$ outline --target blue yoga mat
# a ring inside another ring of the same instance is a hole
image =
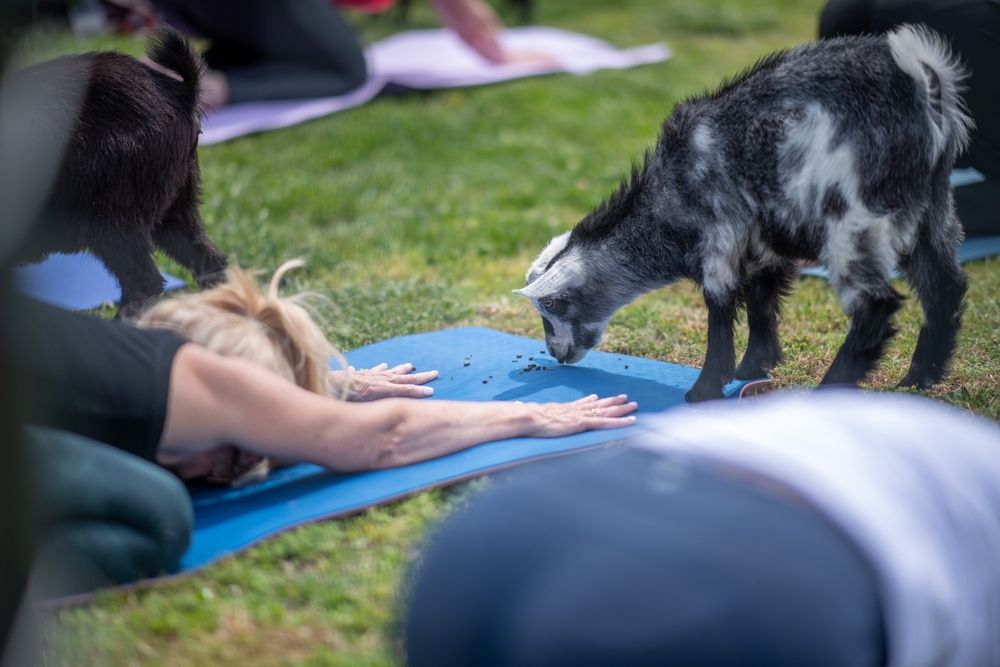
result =
[[[19,290],[28,296],[68,310],[85,310],[97,308],[109,303],[118,303],[120,299],[120,289],[117,281],[97,258],[87,253],[73,254],[53,254],[40,263],[19,267],[14,272],[14,277]],[[175,290],[185,286],[184,280],[164,273],[165,291]]]
[[[266,482],[239,489],[206,489],[194,491],[195,527],[192,544],[181,560],[180,572],[198,568],[274,534],[304,523],[346,515],[409,495],[417,491],[460,481],[527,461],[586,449],[633,436],[644,428],[643,416],[679,405],[699,374],[697,369],[631,356],[594,351],[575,366],[559,366],[545,351],[541,341],[482,328],[462,328],[395,338],[358,349],[345,355],[355,368],[410,361],[423,370],[437,369],[440,373],[432,400],[568,401],[593,393],[608,395],[626,393],[640,404],[637,425],[623,429],[590,432],[556,439],[521,438],[484,444],[434,460],[400,468],[349,475],[338,475],[313,465],[298,465],[276,471]],[[726,387],[727,396],[736,394],[747,383],[733,382]],[[532,363],[542,368],[527,370]]]

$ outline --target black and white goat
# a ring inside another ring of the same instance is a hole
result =
[[[956,156],[967,144],[972,122],[959,95],[963,71],[940,36],[921,27],[903,26],[884,36],[848,37],[811,43],[767,57],[717,91],[679,104],[664,124],[656,148],[610,198],[568,232],[552,240],[529,269],[525,287],[515,292],[531,298],[542,316],[548,350],[560,362],[575,363],[599,342],[611,314],[643,293],[686,277],[701,283],[708,310],[708,342],[704,367],[687,400],[720,398],[726,381],[762,377],[782,358],[777,329],[780,302],[797,274],[797,259],[823,261],[851,323],[847,336],[822,383],[856,384],[874,367],[894,329],[890,321],[902,301],[889,279],[898,262],[923,306],[925,321],[903,386],[928,387],[941,379],[956,342],[967,282],[956,258],[963,233],[955,213],[949,175]],[[735,368],[733,323],[740,307],[746,307],[750,341],[741,363]]]
[[[92,251],[118,280],[122,289],[121,313],[135,316],[147,301],[163,292],[163,280],[150,255],[157,246],[193,273],[200,286],[222,279],[227,258],[207,238],[199,213],[200,175],[197,146],[200,131],[199,86],[202,63],[186,41],[176,32],[164,27],[149,44],[148,57],[167,73],[153,68],[126,54],[104,52],[67,56],[37,64],[14,74],[6,83],[16,93],[48,104],[38,123],[36,142],[43,144],[54,136],[67,137],[56,184],[44,211],[20,253],[21,260],[36,260],[51,252]]]

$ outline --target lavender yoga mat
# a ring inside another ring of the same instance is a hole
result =
[[[443,29],[408,31],[391,36],[370,46],[366,54],[371,77],[360,88],[341,96],[317,99],[243,103],[208,113],[204,119],[200,144],[204,146],[219,143],[248,134],[287,127],[364,104],[376,96],[388,85],[420,90],[475,86],[546,74],[565,72],[581,75],[598,70],[621,69],[665,61],[672,54],[665,44],[653,44],[625,49],[619,49],[594,37],[549,27],[520,27],[506,29],[501,38],[505,47],[513,51],[544,54],[555,59],[551,64],[516,63],[497,65],[488,63],[465,45],[450,31]]]
[[[96,257],[87,253],[71,254],[53,254],[40,263],[20,267],[14,270],[15,283],[22,293],[37,299],[68,310],[85,310],[97,308],[110,303],[117,303],[120,299],[120,288],[116,280]],[[174,276],[163,273],[165,292],[185,287],[184,281]]]

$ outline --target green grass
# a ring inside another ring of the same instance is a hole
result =
[[[669,62],[627,71],[551,77],[482,88],[387,99],[322,120],[201,150],[204,179],[204,217],[211,237],[245,266],[271,270],[287,257],[305,257],[309,269],[293,274],[289,288],[315,290],[330,299],[328,333],[343,349],[415,331],[470,324],[540,336],[539,322],[525,304],[511,295],[532,258],[553,234],[567,229],[606,194],[656,136],[659,124],[677,101],[712,86],[767,52],[812,38],[821,0],[599,0],[538,0],[539,22],[598,35],[623,46],[666,39],[676,54]],[[91,605],[51,616],[46,653],[49,664],[82,665],[276,665],[385,665],[399,662],[394,627],[401,584],[428,528],[454,505],[451,494],[433,492],[352,518],[295,530],[181,581],[149,591],[102,595]],[[995,418],[1000,416],[1000,260],[968,265],[971,287],[963,332],[950,377],[931,395]],[[694,285],[683,283],[647,296],[616,315],[603,348],[698,366],[704,351],[705,311]],[[846,332],[846,321],[830,288],[819,280],[803,280],[787,301],[782,330],[787,359],[774,375],[781,386],[817,383]],[[904,375],[921,319],[912,299],[899,317],[900,332],[870,384],[887,388]],[[32,56],[93,48],[47,32],[31,41]],[[388,21],[361,22],[365,36],[372,39],[395,29]],[[100,43],[139,53],[141,43],[114,38]],[[428,12],[419,8],[411,25],[430,25]]]

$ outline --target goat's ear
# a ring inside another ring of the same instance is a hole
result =
[[[565,268],[561,266],[560,267],[551,269],[523,288],[514,290],[513,293],[532,299],[537,299],[553,295],[563,290],[566,281]]]

